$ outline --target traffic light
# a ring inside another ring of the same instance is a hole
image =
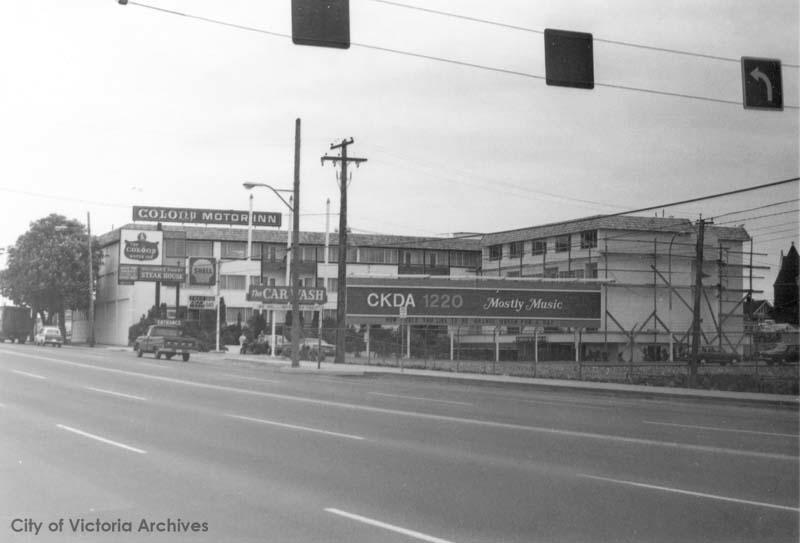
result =
[[[295,44],[346,49],[350,47],[349,8],[349,0],[292,0],[292,39]]]
[[[594,85],[593,56],[593,34],[551,29],[545,29],[544,37],[545,43],[545,57],[546,79],[547,85],[563,86],[589,89],[593,89]]]

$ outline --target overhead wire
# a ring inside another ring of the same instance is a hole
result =
[[[370,44],[351,41],[350,46],[429,60],[505,74],[541,80],[546,80],[546,76],[537,74],[453,59]],[[246,25],[239,24],[158,7],[135,1],[129,1],[128,4],[146,8],[168,14],[175,15],[210,23],[247,31],[278,37],[291,39],[291,35]],[[595,82],[595,86],[659,95],[741,106],[741,102],[696,95],[663,91],[652,89],[607,83]],[[800,109],[800,105],[784,105],[784,109]]]

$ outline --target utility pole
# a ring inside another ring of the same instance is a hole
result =
[[[696,386],[701,326],[701,301],[702,297],[703,255],[705,220],[701,218],[698,222],[698,229],[696,247],[694,299],[692,329],[692,342],[689,379],[689,387],[692,388]]]
[[[294,197],[292,218],[293,226],[292,246],[291,251],[292,317],[291,337],[292,341],[292,356],[291,367],[299,367],[300,351],[299,347],[301,330],[299,304],[299,228],[300,206],[300,154],[301,118],[296,118],[294,169],[294,174],[293,197]]]
[[[327,160],[335,163],[341,161],[340,188],[340,205],[338,255],[337,302],[337,326],[335,363],[340,364],[344,363],[346,328],[346,268],[347,246],[347,167],[349,162],[353,162],[358,166],[362,162],[366,162],[367,158],[355,158],[347,156],[347,146],[353,144],[354,140],[350,138],[349,140],[343,140],[338,144],[331,144],[330,149],[341,149],[341,157],[330,157],[326,155],[321,158],[322,164]]]
[[[90,219],[90,213],[87,211],[88,264],[89,270],[89,297],[88,318],[89,322],[88,343],[90,347],[95,347],[94,312],[94,297],[93,290],[94,286],[93,267],[93,260],[92,241]]]

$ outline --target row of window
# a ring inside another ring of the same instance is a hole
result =
[[[442,251],[415,249],[361,248],[350,247],[347,252],[347,263],[380,264],[425,265],[431,267],[479,267],[480,255],[479,251]],[[213,258],[213,242],[181,239],[166,239],[165,244],[165,253],[168,258],[203,257]],[[282,262],[287,256],[287,247],[282,244],[252,243],[252,258],[258,260],[262,258],[268,262]],[[221,243],[221,258],[226,259],[245,259],[247,254],[247,242],[226,241]],[[301,262],[325,262],[325,246],[316,246],[300,245],[298,257]],[[329,246],[327,262],[338,262],[338,246]]]
[[[583,269],[560,270],[558,266],[545,266],[543,273],[538,273],[526,274],[525,277],[533,277],[556,278],[562,279],[571,278],[576,278],[580,279],[587,278],[598,278],[598,264],[595,262],[585,263]],[[521,277],[520,271],[510,271],[506,273],[506,277]]]
[[[530,255],[543,255],[547,253],[548,243],[548,239],[544,238],[527,241],[512,242],[506,245],[508,246],[507,254],[509,258],[520,258],[526,253],[526,243],[530,249]],[[597,248],[597,230],[588,230],[580,233],[580,248],[584,249]],[[571,249],[571,234],[554,237],[553,247],[555,252],[569,252]],[[489,260],[499,260],[503,258],[504,246],[503,244],[489,246]]]

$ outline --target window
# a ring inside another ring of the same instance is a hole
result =
[[[489,260],[500,260],[502,257],[502,245],[493,245],[489,247]]]
[[[191,240],[186,242],[186,256],[193,257],[213,257],[213,245],[211,241],[197,241]]]
[[[417,265],[421,265],[424,263],[423,258],[423,251],[419,250],[403,250],[401,254],[401,263],[406,266]]]
[[[361,248],[359,254],[360,262],[370,264],[397,264],[397,251],[393,249],[373,248]]]
[[[593,230],[589,231],[581,232],[581,249],[596,248],[597,246],[597,230]]]
[[[286,247],[283,245],[277,245],[272,244],[268,245],[264,245],[263,250],[263,257],[264,261],[269,262],[281,262],[285,259],[286,253]]]
[[[509,244],[509,256],[512,258],[518,258],[522,255],[523,251],[523,242],[513,242]]]
[[[561,279],[571,278],[574,276],[572,271],[559,271],[557,275],[558,278]]]
[[[570,235],[564,235],[556,237],[556,241],[555,250],[557,252],[566,252],[570,250]]]
[[[298,256],[300,261],[305,262],[315,262],[317,259],[317,255],[316,246],[300,246]]]
[[[186,254],[186,239],[164,239],[165,247],[165,256],[169,258],[185,258]]]
[[[330,293],[336,293],[337,291],[338,282],[338,278],[329,278],[328,281],[327,292]]]
[[[587,263],[585,266],[585,274],[586,278],[598,278],[598,265],[595,261],[595,263]]]
[[[257,286],[262,285],[262,277],[260,276],[250,276],[250,285],[252,285]]]
[[[247,248],[247,242],[239,242],[223,241],[221,244],[221,257],[229,259],[242,259],[246,258]]]
[[[245,284],[246,276],[242,275],[220,275],[220,289],[237,290],[245,290]]]
[[[444,267],[448,265],[447,254],[445,251],[426,251],[426,265],[431,268],[438,267]]]
[[[357,261],[358,248],[354,247],[348,247],[346,262],[352,263],[356,263]],[[339,255],[338,246],[329,246],[329,262],[338,262]],[[324,258],[324,251],[323,249],[321,257]]]
[[[544,277],[549,278],[554,278],[558,277],[559,274],[558,267],[547,267],[546,269],[545,267]]]
[[[546,254],[547,244],[545,239],[538,239],[536,240],[532,240],[532,255],[542,255]]]
[[[480,254],[476,253],[464,251],[451,251],[449,257],[451,266],[456,267],[477,267],[479,264]]]

